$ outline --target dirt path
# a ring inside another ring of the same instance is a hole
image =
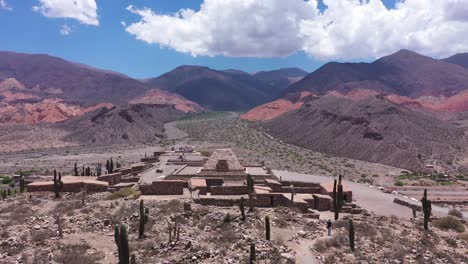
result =
[[[291,248],[296,252],[295,259],[297,264],[313,264],[318,263],[317,259],[313,253],[310,249],[314,244],[316,240],[299,239],[301,240],[288,241],[292,234],[296,234],[298,230],[294,230],[275,227],[274,226],[272,231],[273,237],[272,235],[273,240],[284,241],[285,245]]]

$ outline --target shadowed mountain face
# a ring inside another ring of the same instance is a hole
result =
[[[422,96],[452,96],[464,90],[468,89],[468,70],[457,65],[443,61],[436,60],[407,50],[402,50],[391,55],[379,59],[371,63],[338,63],[334,62],[326,64],[316,71],[308,75],[300,81],[292,85],[282,93],[285,94],[293,92],[310,91],[316,94],[321,95],[333,90],[344,91],[361,88],[374,90],[385,93],[390,93],[415,98]]]
[[[443,61],[450,63],[459,65],[465,68],[468,68],[468,53],[459,53],[452,56],[442,60]]]
[[[271,86],[256,79],[250,75],[235,71],[217,71],[206,67],[194,66],[181,66],[156,78],[147,80],[146,83],[151,87],[165,90],[182,95],[182,96],[212,110],[230,111],[245,110],[272,100],[274,96],[271,92]]]
[[[307,72],[301,69],[297,68],[281,68],[281,69],[269,71],[261,71],[254,74],[253,77],[273,87],[272,91],[277,95],[280,94],[282,90],[286,89],[289,85],[298,81],[308,74]]]
[[[331,95],[327,95],[308,102],[298,109],[289,112],[262,124],[270,134],[288,143],[311,149],[323,153],[381,163],[408,169],[417,170],[422,168],[423,162],[417,158],[420,153],[424,159],[435,159],[445,163],[454,160],[464,146],[463,137],[463,132],[450,123],[410,109],[394,103],[379,95],[356,101]]]
[[[104,102],[116,104],[123,104],[135,97],[141,95],[150,88],[146,85],[138,81],[110,71],[101,70],[75,63],[69,62],[59,58],[46,55],[33,55],[9,52],[0,52],[0,81],[10,78],[14,78],[21,83],[28,89],[40,94],[44,97],[57,97],[63,99],[68,102],[81,104],[87,106]]]
[[[152,105],[140,104],[138,105],[131,105],[120,107],[115,107],[111,109],[102,108],[73,119],[61,124],[57,124],[57,126],[73,132],[66,137],[65,140],[76,142],[80,144],[101,144],[99,145],[114,144],[145,143],[154,143],[165,137],[164,130],[164,123],[178,119],[185,114],[181,111],[176,109],[174,105]]]

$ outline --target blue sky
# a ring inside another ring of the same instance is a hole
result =
[[[267,56],[260,58],[238,56],[230,57],[216,54],[212,57],[204,55],[193,56],[189,53],[179,52],[172,48],[164,47],[136,39],[136,35],[128,33],[120,22],[125,21],[127,25],[140,21],[141,17],[127,10],[128,5],[132,5],[136,8],[148,7],[158,14],[172,14],[183,8],[189,8],[199,12],[201,0],[117,0],[97,0],[99,25],[95,26],[81,23],[77,19],[47,17],[31,8],[39,4],[39,0],[4,0],[12,10],[0,10],[0,34],[2,38],[0,42],[0,50],[4,50],[29,53],[38,53],[47,54],[105,69],[115,70],[135,78],[143,78],[157,76],[178,66],[186,64],[197,65],[203,65],[216,69],[227,69],[232,68],[244,70],[249,72],[287,67],[299,67],[309,71],[314,71],[329,59],[315,59],[308,51],[300,50],[287,57]],[[63,25],[71,27],[71,33],[65,36],[59,33]],[[393,8],[396,0],[384,0],[386,8]],[[351,58],[348,60],[371,60],[372,56],[366,57],[365,53],[361,58]]]

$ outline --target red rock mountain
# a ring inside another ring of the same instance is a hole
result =
[[[183,112],[195,112],[203,110],[197,104],[177,95],[166,92],[152,90],[148,85],[119,73],[108,71],[46,55],[34,55],[10,52],[0,52],[0,124],[34,124],[44,122],[51,123],[65,121],[71,118],[76,117],[95,110],[101,107],[111,108],[115,105],[125,106],[130,101],[134,104],[170,105]]]

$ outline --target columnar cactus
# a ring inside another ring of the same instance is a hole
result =
[[[245,201],[244,197],[241,197],[239,207],[241,214],[241,220],[244,221],[246,220],[245,211]]]
[[[427,189],[425,189],[423,194],[423,198],[421,199],[423,211],[424,217],[424,229],[427,230],[428,230],[428,224],[431,214],[432,208],[431,201],[427,199]]]
[[[338,198],[337,200],[338,204],[338,208],[341,209],[343,205],[343,192],[342,177],[343,176],[339,175],[339,179],[337,187],[337,194]]]
[[[254,181],[251,175],[249,173],[247,176],[247,181],[248,193],[250,194],[254,192]]]
[[[266,216],[265,217],[265,230],[266,240],[269,241],[270,239],[270,219],[268,215]]]
[[[333,203],[334,215],[335,221],[339,219],[339,208],[338,204],[337,187],[337,181],[335,178],[334,182],[333,193]]]
[[[77,163],[74,163],[74,176],[79,176],[77,165]]]
[[[20,193],[23,193],[25,190],[25,179],[22,172],[20,172]]]
[[[349,235],[350,247],[353,252],[355,251],[355,231],[354,224],[352,219],[349,219]]]
[[[55,169],[54,172],[54,188],[55,198],[60,198],[60,191],[61,191],[63,187],[63,183],[61,179],[61,173],[58,174],[58,179],[57,177],[57,173]]]
[[[250,248],[250,264],[254,264],[256,259],[256,256],[255,243],[252,242]]]
[[[247,183],[249,199],[249,210],[251,213],[254,209],[254,189],[254,181],[251,175],[249,173],[247,176]]]
[[[125,225],[121,224],[120,226],[115,226],[115,232],[114,236],[115,240],[118,250],[119,260],[119,264],[129,264],[130,255],[129,252],[129,245],[128,240],[127,229]]]
[[[144,238],[145,226],[147,223],[149,219],[149,209],[146,207],[144,207],[144,202],[142,199],[140,202],[140,214],[139,233],[139,239],[140,239]]]
[[[295,194],[294,189],[294,185],[291,185],[291,203],[294,203],[294,196]]]

